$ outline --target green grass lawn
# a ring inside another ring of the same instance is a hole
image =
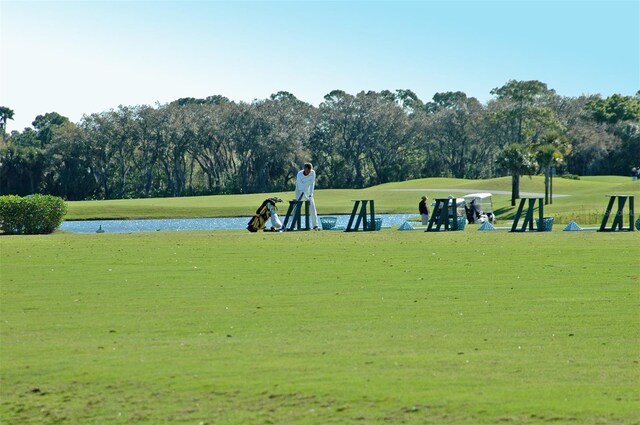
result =
[[[322,215],[351,213],[354,199],[374,199],[377,212],[384,213],[417,213],[418,203],[422,195],[426,194],[431,198],[452,196],[462,196],[471,192],[482,191],[493,192],[493,208],[503,225],[513,219],[516,210],[510,204],[511,177],[504,177],[488,180],[471,180],[434,178],[414,180],[398,183],[391,183],[359,190],[318,189],[315,195],[318,213]],[[293,192],[241,195],[224,195],[195,197],[124,200],[68,202],[67,219],[158,218],[241,216],[250,216],[266,197],[278,196],[286,201],[293,198]],[[619,176],[595,176],[574,180],[555,178],[552,192],[556,195],[569,195],[553,198],[553,203],[544,207],[545,216],[553,216],[556,223],[567,223],[572,219],[582,226],[599,224],[608,202],[607,195],[621,194],[632,195],[640,202],[640,181],[632,182],[630,178]],[[521,178],[521,192],[544,194],[544,178],[540,176]],[[286,212],[286,204],[280,208]]]
[[[640,424],[640,297],[639,278],[640,239],[638,233],[554,232],[535,233],[479,232],[469,226],[464,232],[297,232],[265,234],[240,231],[169,232],[85,235],[58,233],[46,236],[0,236],[0,424],[492,424]],[[333,204],[318,193],[319,208]]]

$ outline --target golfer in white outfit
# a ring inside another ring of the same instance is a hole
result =
[[[301,200],[309,200],[310,216],[311,223],[313,230],[318,230],[318,220],[317,213],[313,196],[315,184],[316,174],[311,163],[305,163],[304,168],[297,173],[296,180],[295,198],[296,200],[300,199],[301,194],[304,194]]]

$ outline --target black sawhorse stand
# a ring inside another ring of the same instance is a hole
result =
[[[309,201],[295,200],[289,201],[289,206],[284,222],[283,227],[283,231],[304,230],[310,230],[309,217]],[[303,204],[305,208],[305,228],[302,227],[301,212]]]
[[[427,227],[426,232],[436,231],[440,231],[442,226],[444,225],[444,230],[459,230],[458,226],[457,205],[455,205],[456,199],[440,198],[435,200],[435,205]],[[433,227],[434,223],[436,225],[435,230]],[[449,205],[451,201],[454,204]]]
[[[374,200],[354,200],[354,206],[345,230],[345,232],[357,231],[362,222],[363,231],[375,231],[376,229],[375,215]],[[371,205],[370,206],[369,220],[367,217],[367,204]],[[360,205],[360,211],[358,214],[358,208]]]
[[[530,231],[544,231],[544,223],[543,198],[521,198],[510,232],[524,232],[528,229]],[[528,200],[528,206],[521,229],[517,229],[518,223],[523,212],[524,207]],[[534,228],[534,212],[536,201],[539,203],[538,212],[538,224],[537,228]]]
[[[619,231],[634,231],[634,196],[626,195],[609,195],[610,199],[606,211],[605,211],[601,225],[598,231],[602,232]],[[618,200],[618,208],[611,226],[611,228],[606,228],[607,222],[611,214],[612,209],[616,199]],[[623,211],[627,200],[629,201],[629,224],[628,228],[624,228],[623,224],[624,220],[623,219],[624,215]]]

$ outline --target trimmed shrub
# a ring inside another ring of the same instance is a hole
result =
[[[47,234],[51,233],[60,225],[67,210],[65,202],[61,198],[49,195],[40,195],[38,194],[24,197],[14,195],[0,196],[0,233],[7,234]]]
[[[562,178],[574,180],[580,180],[580,176],[572,174],[570,174],[566,173],[558,176],[561,178]]]

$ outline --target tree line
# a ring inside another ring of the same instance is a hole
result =
[[[354,95],[338,90],[329,93],[317,108],[284,91],[250,103],[235,102],[218,95],[202,99],[184,98],[165,104],[128,106],[83,116],[77,124],[55,112],[37,116],[30,127],[6,134],[6,124],[15,112],[8,107],[0,107],[0,194],[52,194],[70,200],[277,192],[292,190],[296,172],[305,161],[312,161],[318,173],[318,188],[360,188],[388,182],[426,177],[487,178],[512,175],[514,200],[518,196],[520,176],[540,173],[549,178],[553,172],[572,175],[625,174],[640,161],[640,91],[634,95],[561,97],[541,81],[511,81],[490,91],[494,98],[484,104],[462,92],[435,93],[431,101],[423,102],[410,90],[360,92]]]

